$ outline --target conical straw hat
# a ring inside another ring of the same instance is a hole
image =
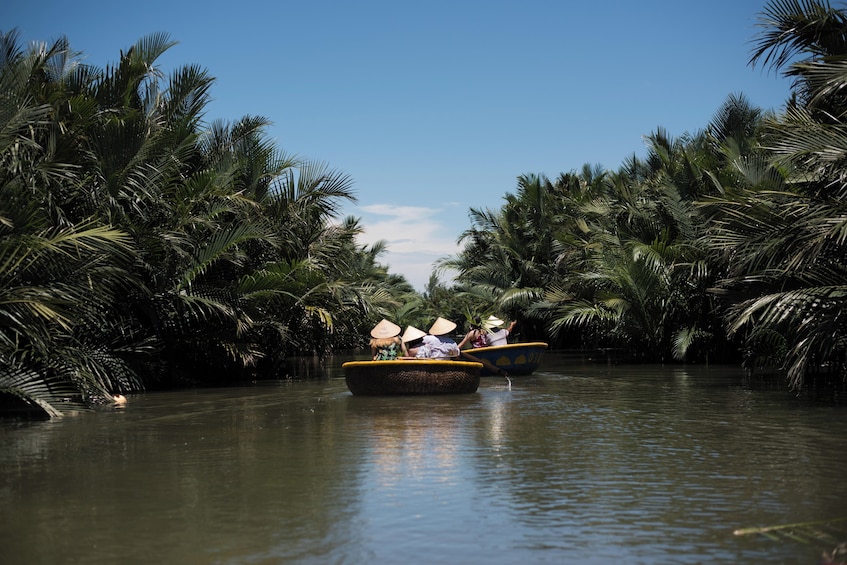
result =
[[[383,319],[372,329],[370,333],[372,337],[379,339],[390,338],[399,335],[402,329],[397,325],[385,319]]]
[[[401,339],[405,343],[411,342],[422,337],[423,337],[427,334],[423,331],[408,325]]]
[[[449,333],[456,329],[457,324],[441,317],[438,317],[431,327],[429,333],[436,336],[444,335]]]
[[[486,329],[490,329],[499,327],[503,325],[504,321],[500,319],[493,315],[490,315],[483,324]]]

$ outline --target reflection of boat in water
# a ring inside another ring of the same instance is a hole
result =
[[[543,342],[527,342],[462,350],[468,355],[486,361],[511,375],[529,375],[537,369],[548,346]],[[489,369],[488,365],[484,364],[481,376],[492,376],[497,374]]]
[[[482,367],[480,363],[463,361],[443,360],[408,360],[368,361],[351,361],[343,364],[347,388],[355,395],[404,395],[473,393],[478,389]]]

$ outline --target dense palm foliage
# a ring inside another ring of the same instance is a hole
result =
[[[772,66],[794,80],[794,95],[783,114],[767,120],[760,142],[767,159],[783,176],[779,178],[769,170],[716,204],[726,211],[716,229],[716,240],[722,252],[732,252],[734,259],[727,285],[742,297],[727,313],[730,331],[745,333],[748,342],[781,352],[778,361],[787,371],[791,383],[799,386],[808,374],[827,372],[843,378],[847,365],[847,329],[843,307],[847,290],[847,208],[844,201],[847,194],[847,147],[844,136],[847,114],[845,62],[847,58],[847,12],[833,9],[827,2],[807,1],[770,2],[763,15],[764,32],[760,36],[750,62]]]
[[[155,61],[174,43],[163,33],[146,37],[121,54],[118,63],[103,69],[84,65],[65,39],[23,50],[15,30],[0,35],[0,386],[0,393],[17,396],[52,415],[110,395],[164,382],[231,382],[235,379],[280,375],[285,357],[306,352],[324,353],[338,346],[360,345],[367,328],[412,291],[401,277],[389,277],[377,260],[384,247],[361,247],[354,242],[360,229],[355,219],[340,220],[334,215],[341,202],[353,200],[352,179],[323,165],[281,153],[262,133],[269,121],[252,115],[231,123],[203,121],[212,80],[203,69],[188,65],[163,76]]]
[[[440,268],[458,274],[451,289],[433,277],[423,295],[378,262],[386,245],[358,246],[359,220],[335,216],[341,203],[353,201],[352,178],[331,168],[283,152],[266,138],[267,119],[257,116],[207,123],[205,115],[213,80],[201,67],[185,65],[164,76],[156,61],[174,43],[163,33],[142,38],[105,69],[86,65],[65,40],[22,48],[15,30],[0,34],[0,394],[16,396],[52,415],[122,392],[172,383],[216,383],[283,375],[287,357],[364,345],[369,328],[382,317],[424,329],[439,315],[458,321],[486,311],[517,320],[521,338],[550,340],[554,347],[610,348],[642,361],[743,361],[750,369],[781,368],[797,388],[812,375],[844,376],[847,371],[847,323],[845,319],[847,219],[847,137],[844,132],[847,107],[847,13],[819,0],[774,0],[766,5],[750,60],[793,79],[793,93],[780,113],[762,112],[739,94],[730,95],[704,130],[674,138],[660,128],[649,136],[646,157],[629,159],[613,172],[589,165],[552,180],[541,174],[523,174],[499,210],[471,209],[471,226],[460,238],[464,251],[441,262]]]
[[[762,33],[757,37],[750,63],[767,65],[793,79],[793,93],[783,113],[771,114],[750,106],[743,95],[730,95],[705,130],[673,139],[660,129],[648,138],[648,156],[629,160],[615,172],[586,167],[552,181],[541,175],[520,176],[517,188],[499,211],[472,210],[472,228],[462,235],[463,251],[441,264],[458,270],[462,288],[483,288],[500,310],[541,320],[556,345],[615,348],[632,357],[650,361],[689,360],[743,361],[752,369],[766,367],[783,369],[794,387],[800,387],[809,375],[831,374],[844,379],[847,347],[844,305],[847,279],[844,265],[847,237],[845,112],[847,108],[847,13],[818,0],[770,1],[761,15]]]

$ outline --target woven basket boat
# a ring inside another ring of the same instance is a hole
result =
[[[484,359],[501,370],[505,371],[510,375],[528,375],[533,373],[540,364],[548,344],[543,342],[527,342],[479,348],[466,349],[462,352],[479,359]],[[486,376],[492,376],[497,374],[490,370],[488,366],[484,366],[481,375]]]
[[[343,364],[347,388],[355,395],[412,395],[473,393],[477,391],[480,381],[482,363],[447,360],[392,360],[390,361],[351,361]]]

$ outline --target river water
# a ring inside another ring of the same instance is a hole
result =
[[[827,546],[732,534],[737,529],[847,517],[847,406],[812,400],[748,379],[735,368],[592,365],[548,352],[541,369],[529,377],[485,377],[476,394],[435,397],[354,397],[347,391],[338,358],[329,365],[325,378],[303,382],[278,382],[238,388],[149,393],[131,396],[125,409],[105,408],[48,422],[0,422],[0,561],[6,565],[48,563],[199,564],[524,563],[815,563]]]

